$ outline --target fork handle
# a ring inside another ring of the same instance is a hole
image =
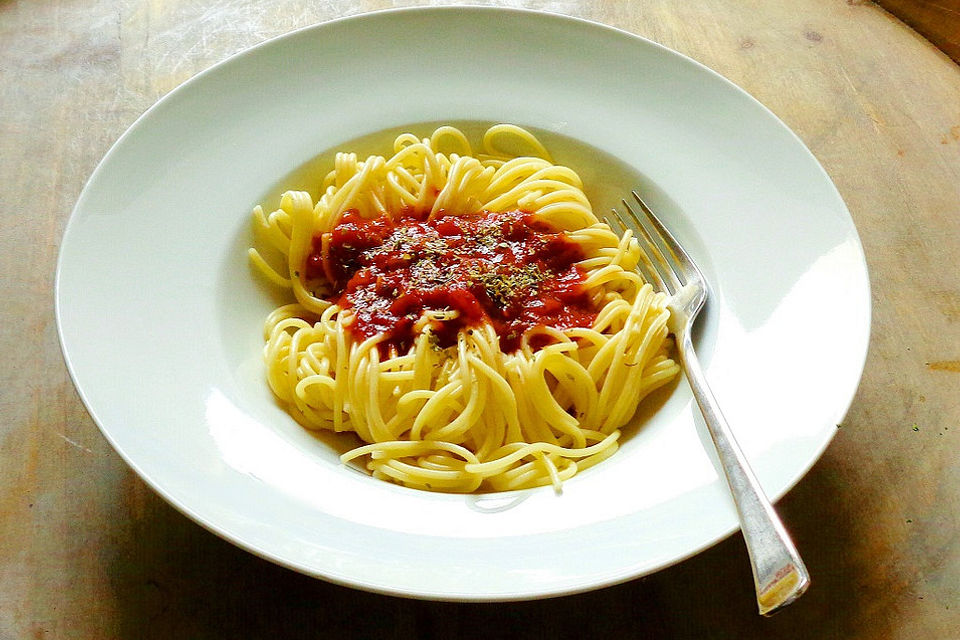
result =
[[[677,341],[678,352],[690,386],[715,446],[738,512],[755,582],[759,612],[763,615],[771,615],[803,594],[809,585],[809,574],[788,534],[762,489],[721,412],[719,406],[708,385],[688,332]]]

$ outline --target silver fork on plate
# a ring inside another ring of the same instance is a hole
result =
[[[770,615],[794,601],[805,592],[809,584],[809,575],[795,547],[749,466],[709,387],[693,347],[691,329],[707,298],[708,286],[703,274],[681,246],[635,191],[631,193],[641,212],[639,216],[627,200],[622,200],[624,215],[615,208],[605,220],[619,236],[630,229],[641,245],[641,273],[651,285],[670,296],[671,317],[669,327],[675,338],[680,361],[714,444],[737,509],[753,572],[759,610],[762,615]]]

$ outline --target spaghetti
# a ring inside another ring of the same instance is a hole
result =
[[[345,462],[361,458],[375,477],[416,488],[449,492],[516,489],[560,483],[615,453],[620,432],[648,393],[672,380],[680,369],[669,356],[667,299],[638,276],[639,246],[629,231],[620,238],[594,216],[576,172],[553,163],[547,150],[531,133],[513,125],[497,125],[487,130],[477,156],[463,132],[445,125],[423,140],[407,133],[396,138],[391,158],[338,153],[316,204],[306,192],[285,192],[277,210],[267,214],[258,205],[252,214],[260,246],[276,253],[283,266],[275,270],[257,249],[249,249],[250,260],[268,280],[291,290],[296,302],[279,307],[266,318],[264,354],[269,385],[294,418],[306,428],[353,432],[365,443],[340,457]],[[503,149],[525,148],[520,155]]]

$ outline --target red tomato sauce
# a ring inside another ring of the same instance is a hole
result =
[[[352,308],[356,318],[348,328],[359,341],[382,333],[388,337],[380,346],[384,355],[393,347],[400,353],[408,353],[417,335],[413,327],[424,312],[454,310],[460,313],[455,319],[430,320],[437,347],[454,346],[459,330],[489,322],[499,335],[501,350],[508,353],[518,350],[523,332],[542,324],[560,329],[591,326],[597,314],[583,286],[584,273],[575,263],[585,259],[579,246],[526,211],[484,212],[470,217],[442,216],[430,220],[406,210],[395,221],[386,216],[365,220],[355,211],[346,212],[331,233],[315,237],[305,270],[305,278],[325,280],[332,289],[331,299],[343,308]],[[538,349],[550,341],[546,336],[536,336],[531,345]]]

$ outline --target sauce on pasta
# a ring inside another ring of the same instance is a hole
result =
[[[575,264],[585,258],[581,248],[548,224],[523,211],[485,212],[472,216],[423,216],[409,210],[393,219],[385,215],[366,220],[355,211],[347,211],[333,230],[315,237],[306,264],[306,277],[325,280],[332,288],[332,297],[341,308],[354,310],[354,318],[348,329],[359,341],[379,334],[387,337],[380,345],[381,353],[408,353],[422,329],[418,320],[427,317],[436,346],[443,349],[455,344],[459,330],[488,322],[496,329],[503,352],[516,351],[525,332],[538,325],[564,329],[591,326],[597,314],[583,286],[584,272]],[[551,340],[541,333],[531,346],[540,347]]]

